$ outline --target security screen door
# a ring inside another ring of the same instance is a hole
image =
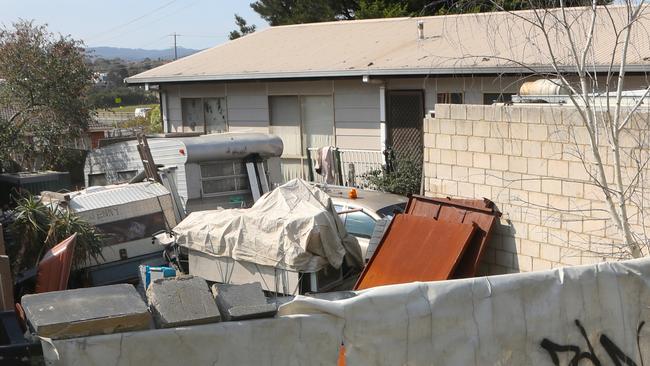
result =
[[[424,107],[423,92],[420,90],[389,90],[387,94],[387,145],[393,149],[397,158],[403,160],[410,160],[421,163],[423,159],[423,129]]]

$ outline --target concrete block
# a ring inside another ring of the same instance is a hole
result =
[[[485,107],[481,105],[467,105],[467,119],[470,120],[483,120],[484,118],[484,111]]]
[[[50,292],[23,296],[21,300],[28,322],[35,332],[40,336],[55,339],[60,339],[138,330],[150,329],[151,316],[145,303],[132,285],[126,284],[115,285]]]
[[[467,136],[462,136],[458,135],[456,136],[452,136],[452,148],[455,150],[466,151],[468,148],[468,140]]]
[[[543,141],[547,141],[548,139],[548,129],[546,125],[540,125],[530,124],[532,125],[528,125],[528,140]]]
[[[485,152],[485,139],[481,137],[476,137],[472,136],[468,138],[468,150],[474,152]]]
[[[274,316],[277,311],[276,304],[268,304],[259,282],[240,285],[216,284],[212,285],[212,292],[221,314],[224,320],[229,321],[270,317]]]
[[[475,121],[473,123],[473,136],[489,137],[490,135],[490,125],[494,123],[495,122]]]
[[[199,277],[189,276],[184,276],[180,277],[159,279],[152,282],[147,290],[147,297],[154,314],[154,318],[158,327],[163,328],[210,323],[216,322],[220,321],[220,315],[215,302],[212,296],[205,280]]]
[[[527,173],[528,163],[527,159],[522,157],[510,156],[509,159],[509,170],[513,172],[522,173]]]
[[[520,123],[514,123],[510,125],[510,137],[513,139],[526,140],[528,135],[528,127],[526,124]]]
[[[451,137],[452,136],[448,135],[438,134],[440,135],[436,135],[436,140],[435,147],[441,149],[451,149]],[[426,146],[430,147],[434,147],[431,145],[426,145]]]
[[[473,154],[472,152],[462,151],[458,151],[457,154],[457,165],[463,166],[466,167],[472,167],[473,165]]]

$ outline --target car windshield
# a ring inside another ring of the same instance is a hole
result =
[[[394,214],[394,212],[402,213],[405,211],[406,207],[406,202],[402,203],[387,206],[380,209],[376,211],[378,215],[382,218],[387,217],[392,217]]]

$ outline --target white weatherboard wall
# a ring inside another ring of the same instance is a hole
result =
[[[192,365],[336,365],[340,343],[346,344],[346,365],[448,365],[452,366],[515,365],[544,366],[578,364],[570,347],[583,357],[581,364],[588,364],[583,356],[588,356],[594,365],[642,365],[650,360],[650,318],[650,259],[590,265],[539,272],[457,280],[385,286],[359,292],[357,296],[344,300],[330,301],[301,296],[281,307],[277,318],[212,324],[116,334],[53,341],[54,351],[49,343],[44,343],[44,356],[50,365]]]
[[[424,120],[425,139],[425,189],[427,195],[469,198],[487,198],[495,202],[503,216],[485,254],[481,269],[482,273],[495,274],[510,272],[543,270],[568,265],[577,265],[624,258],[617,246],[622,242],[607,212],[602,191],[593,184],[575,151],[587,149],[588,139],[585,128],[580,126],[575,108],[568,106],[438,105],[435,118]],[[613,181],[612,150],[603,145],[599,147],[604,158],[608,180]],[[638,232],[648,225],[635,207],[628,207],[632,217],[632,228]],[[646,123],[650,118],[650,113],[646,109],[635,114],[635,121]],[[647,131],[636,131],[632,135],[647,135]],[[630,135],[624,134],[625,144],[631,142]],[[628,158],[623,164],[632,164]],[[646,178],[650,170],[645,170]]]

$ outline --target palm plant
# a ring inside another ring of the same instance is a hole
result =
[[[15,221],[10,225],[9,229],[15,240],[7,245],[8,254],[12,259],[12,269],[15,274],[37,265],[44,253],[61,241],[77,232],[77,236],[73,260],[73,267],[78,268],[83,265],[102,258],[101,250],[103,245],[104,237],[93,225],[85,221],[69,210],[58,207],[45,205],[42,201],[31,195],[26,195],[18,200],[15,212]]]

